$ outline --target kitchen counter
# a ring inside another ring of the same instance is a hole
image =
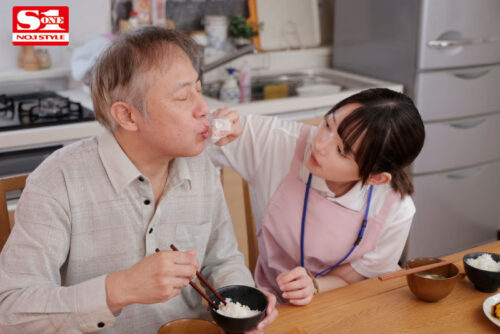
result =
[[[242,115],[252,114],[269,115],[278,115],[283,118],[298,119],[314,118],[323,114],[334,105],[343,99],[368,87],[383,87],[402,92],[402,85],[330,69],[322,70],[330,75],[336,75],[350,81],[360,83],[360,87],[350,87],[338,93],[328,95],[303,97],[299,96],[279,99],[257,101],[245,104],[229,105]],[[0,150],[6,150],[21,147],[25,148],[46,145],[53,143],[69,142],[96,135],[103,131],[103,127],[96,121],[69,124],[26,129],[0,132]],[[57,92],[61,95],[67,97],[76,102],[80,102],[85,108],[94,109],[88,88],[79,87],[75,89]],[[228,104],[209,97],[204,97],[211,110],[226,106]]]

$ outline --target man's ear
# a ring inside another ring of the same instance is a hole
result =
[[[112,116],[118,124],[119,126],[128,131],[137,131],[136,112],[129,104],[122,102],[118,101],[113,103],[110,109],[110,112]]]
[[[392,179],[392,175],[390,173],[386,172],[382,172],[382,173],[375,174],[371,174],[368,178],[366,184],[371,185],[381,185],[389,183]]]

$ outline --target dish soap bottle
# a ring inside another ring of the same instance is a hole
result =
[[[245,61],[241,70],[240,81],[240,103],[247,103],[251,102],[251,75],[250,68],[247,61]]]
[[[237,81],[234,76],[235,68],[226,68],[229,76],[225,81],[222,86],[220,92],[220,99],[225,102],[232,103],[238,103],[240,99],[240,90]]]

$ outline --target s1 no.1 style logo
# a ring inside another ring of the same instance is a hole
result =
[[[69,45],[69,11],[67,6],[13,6],[13,33],[12,40],[14,45]]]

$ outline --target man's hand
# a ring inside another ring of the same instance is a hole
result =
[[[305,305],[309,303],[312,299],[315,291],[314,284],[312,278],[308,274],[304,267],[296,267],[290,271],[280,274],[277,278],[277,283],[281,291],[283,292],[282,297],[289,300],[291,304],[298,305]]]
[[[166,301],[178,295],[181,289],[187,286],[194,277],[200,266],[197,260],[195,250],[185,252],[173,251],[161,251],[147,257],[128,269],[110,274],[106,277],[106,284],[107,302],[111,312],[115,312],[128,305],[136,303],[145,304],[152,304]]]
[[[243,130],[242,126],[239,121],[239,112],[231,109],[228,106],[222,109],[218,109],[215,113],[215,118],[225,118],[232,122],[231,131],[219,131],[219,135],[224,137],[214,143],[218,146],[223,146],[231,142],[241,135]]]
[[[272,294],[264,290],[260,289],[259,290],[265,294],[268,299],[268,306],[266,310],[266,317],[258,324],[257,328],[249,332],[246,332],[246,334],[257,334],[264,333],[264,329],[275,320],[278,315],[278,311],[276,308],[276,297]]]

